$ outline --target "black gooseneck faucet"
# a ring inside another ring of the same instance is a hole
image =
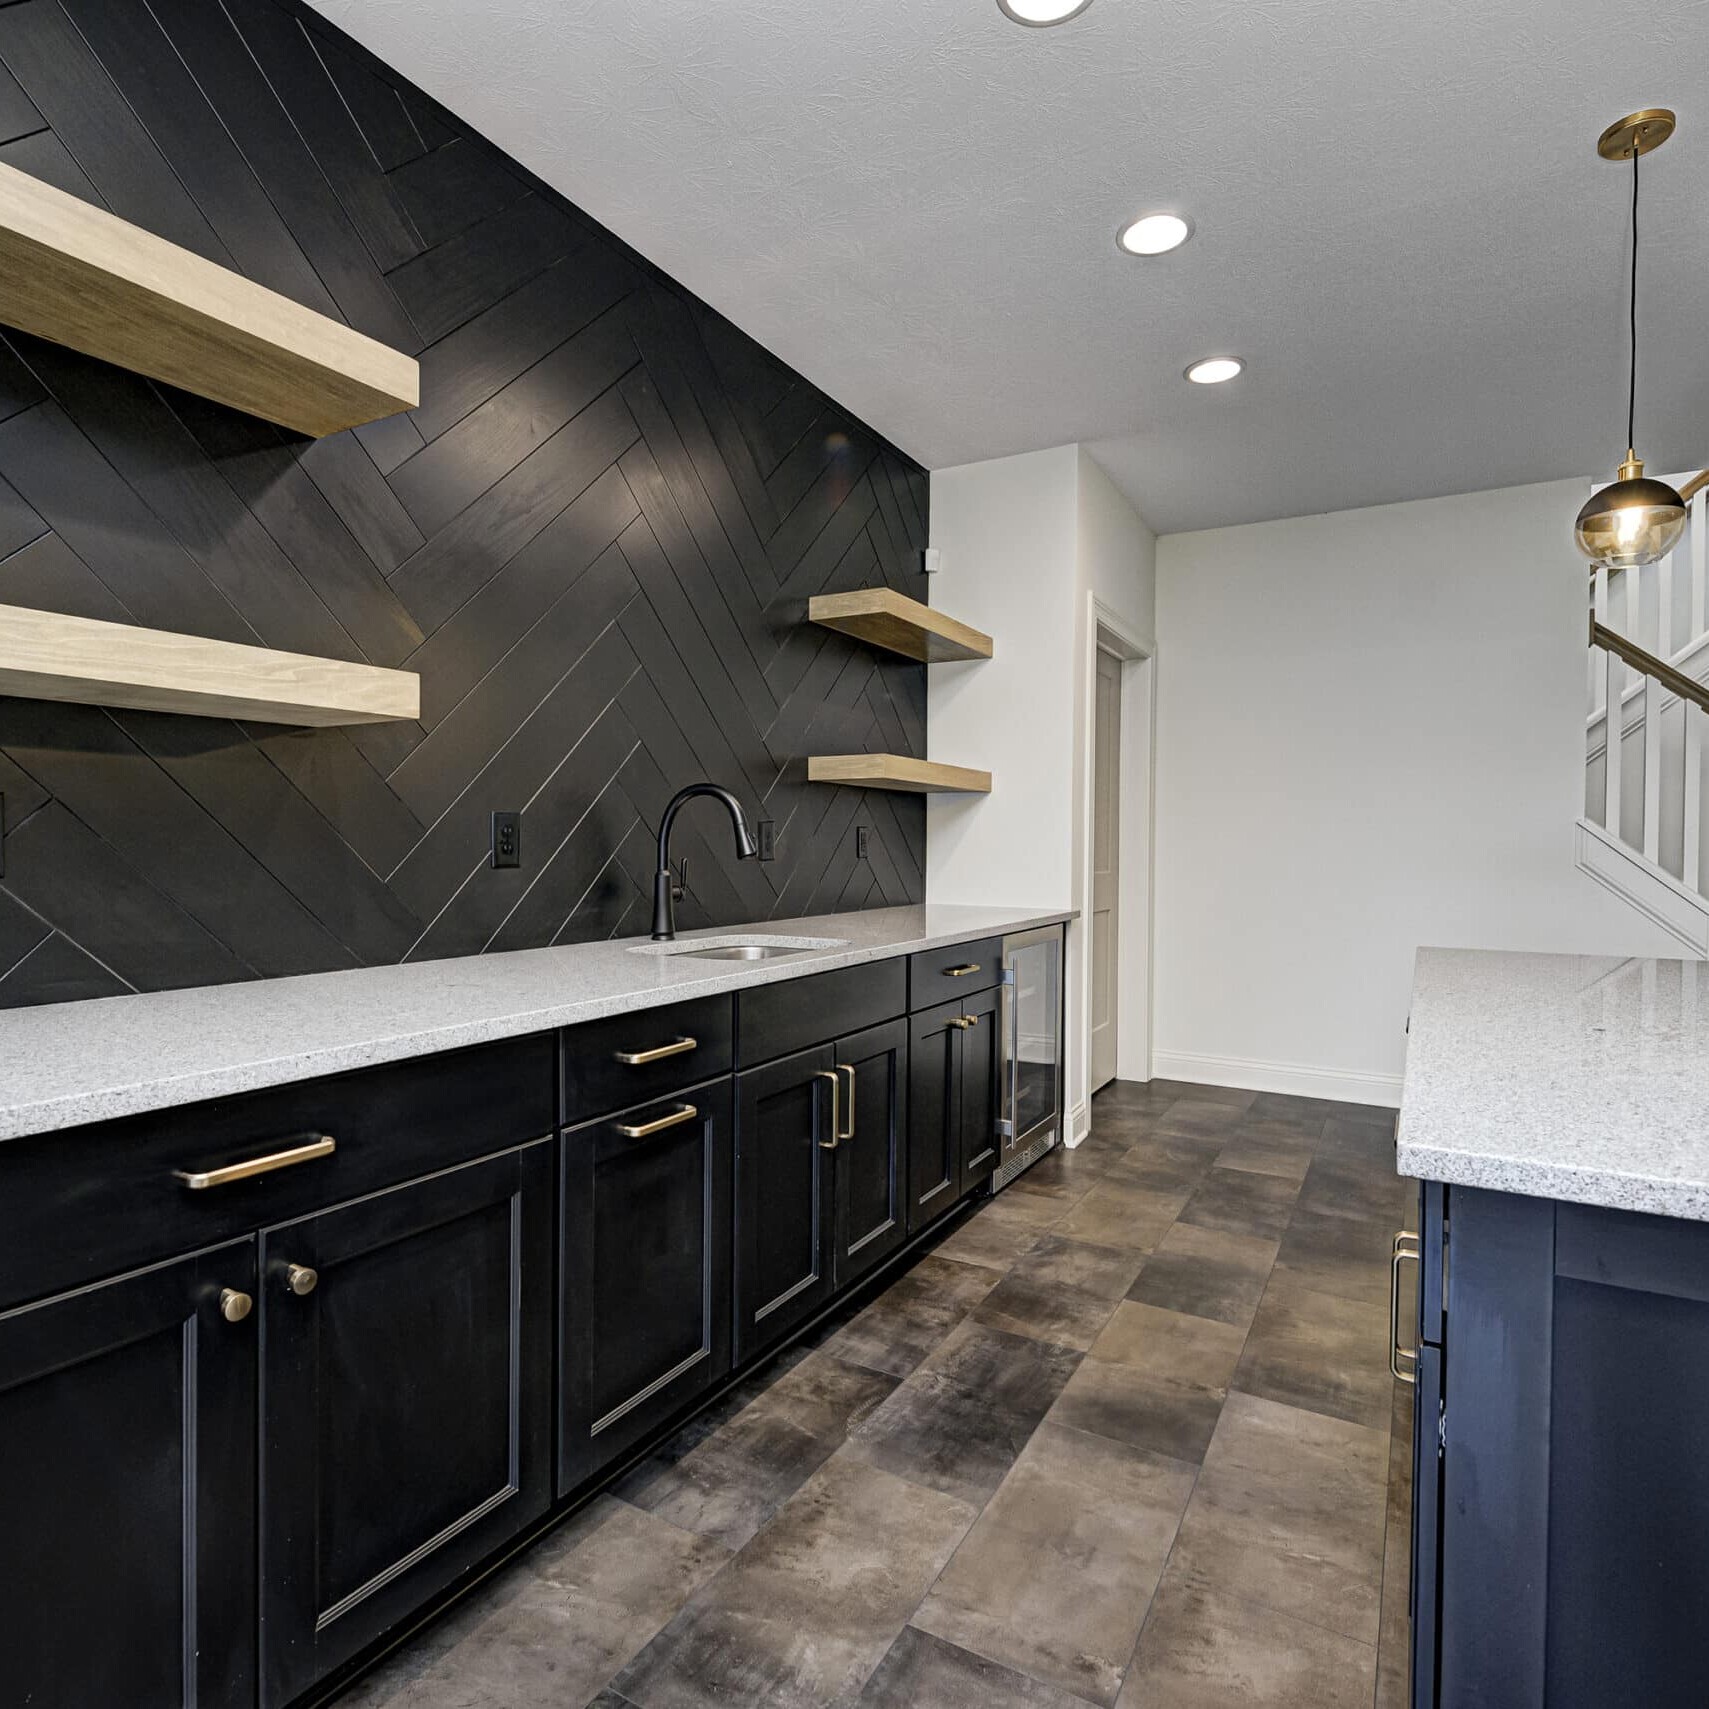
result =
[[[673,796],[662,817],[658,834],[658,865],[655,877],[651,936],[654,941],[667,941],[675,938],[674,905],[679,892],[670,862],[670,835],[677,812],[690,800],[699,796],[710,796],[720,801],[728,811],[733,822],[738,860],[755,858],[758,851],[739,801],[729,790],[707,781],[687,785]]]

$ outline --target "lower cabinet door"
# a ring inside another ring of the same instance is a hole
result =
[[[277,1709],[339,1666],[545,1511],[550,1501],[553,1210],[550,1139],[265,1231],[259,1290],[264,1321],[261,1540],[262,1704]]]
[[[836,1071],[840,1077],[842,1129],[835,1152],[835,1284],[838,1289],[848,1286],[895,1250],[905,1238],[907,1215],[907,1091],[908,1025],[899,1019],[837,1042]]]
[[[962,1109],[961,1086],[962,1042],[964,1031],[960,1003],[950,1003],[912,1016],[909,1022],[907,1229],[910,1238],[928,1226],[959,1202],[962,1167]]]
[[[559,1493],[568,1493],[727,1374],[731,1360],[732,1086],[727,1076],[663,1102],[585,1124],[565,1133],[562,1142],[562,1274]]]
[[[743,1363],[800,1324],[825,1302],[833,1287],[832,1215],[832,1088],[836,1081],[834,1049],[827,1044],[736,1075],[736,1360]]]
[[[257,1321],[249,1308],[254,1288],[254,1242],[247,1239],[0,1315],[0,1703],[49,1709],[184,1709],[254,1702],[254,1454]]]
[[[967,999],[962,1008],[963,1018],[969,1023],[961,1032],[960,1164],[958,1197],[967,1194],[990,1177],[997,1163],[1000,1143],[997,1128],[1001,1106],[999,1077],[1003,1070],[999,1017],[999,991],[992,990]]]

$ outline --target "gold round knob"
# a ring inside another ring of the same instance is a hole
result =
[[[227,1287],[222,1289],[219,1298],[221,1315],[228,1323],[237,1323],[243,1321],[251,1313],[254,1303],[251,1295],[245,1292]]]
[[[299,1296],[306,1296],[314,1290],[318,1282],[318,1272],[313,1268],[292,1263],[288,1265],[285,1274],[286,1284],[292,1293]]]

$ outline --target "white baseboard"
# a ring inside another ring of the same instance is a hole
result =
[[[1398,1075],[1371,1074],[1267,1060],[1221,1057],[1203,1053],[1158,1050],[1154,1054],[1153,1072],[1159,1077],[1190,1082],[1393,1107],[1399,1107],[1402,1077]]]
[[[1069,1111],[1066,1126],[1066,1143],[1069,1148],[1077,1146],[1086,1138],[1090,1130],[1090,1109],[1087,1101],[1080,1101]]]

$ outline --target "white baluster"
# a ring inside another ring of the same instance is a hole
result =
[[[1690,701],[1683,701],[1684,722],[1682,883],[1702,894],[1703,878],[1700,844],[1702,710]]]
[[[1662,686],[1653,675],[1642,677],[1643,731],[1642,824],[1642,845],[1645,858],[1652,863],[1659,862],[1659,837],[1661,794],[1660,776]]]
[[[1691,571],[1691,634],[1688,639],[1695,642],[1705,631],[1705,584],[1709,569],[1709,489],[1703,489],[1693,496],[1690,509]]]
[[[1609,835],[1619,839],[1621,833],[1622,732],[1621,695],[1625,671],[1624,664],[1612,650],[1604,650],[1605,684],[1605,775],[1603,827]]]
[[[1606,659],[1591,648],[1590,655],[1593,713],[1606,714],[1606,686],[1607,682]],[[1593,585],[1593,610],[1596,621],[1606,626],[1608,622],[1609,604],[1609,571],[1606,564],[1596,566]]]

